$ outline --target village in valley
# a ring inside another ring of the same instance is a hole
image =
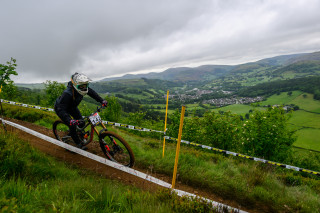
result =
[[[217,107],[220,107],[228,105],[237,104],[248,104],[262,101],[264,99],[262,96],[254,97],[237,97],[235,94],[234,96],[221,98],[216,98],[212,99],[202,100],[202,104],[208,104],[213,105]],[[174,95],[170,95],[169,98],[176,99],[181,100],[179,101],[193,100],[197,103],[197,100],[201,100],[201,96],[205,95],[206,94],[210,94],[218,91],[208,90],[204,90],[196,88],[193,89],[188,91],[187,90],[185,94],[180,94],[177,90]],[[220,90],[219,92],[227,96],[230,96],[233,92],[229,91]]]

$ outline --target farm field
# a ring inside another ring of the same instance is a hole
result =
[[[293,112],[292,116],[289,121],[289,123],[294,124],[292,125],[296,126],[296,129],[307,128],[312,128],[319,129],[320,131],[320,114],[318,114],[307,112],[302,110],[298,110],[298,111]]]
[[[296,133],[297,139],[294,145],[298,147],[320,151],[320,114],[311,113],[300,110],[293,112],[292,118],[288,121],[293,125],[293,128],[297,130]]]
[[[294,145],[298,147],[320,151],[320,114],[316,114],[320,112],[320,101],[314,100],[312,95],[304,93],[300,91],[294,91],[290,96],[286,91],[278,95],[274,95],[270,97],[265,101],[261,102],[260,106],[269,105],[287,105],[294,104],[299,106],[300,110],[294,111],[289,121],[293,128],[296,132],[297,139]],[[253,108],[253,107],[246,105],[238,105],[232,105],[220,108],[214,110],[219,111],[227,111],[229,110],[234,113],[243,115]]]
[[[320,101],[316,100],[313,99],[313,95],[311,94],[301,94],[291,101],[287,103],[292,104],[294,104],[299,106],[300,108],[301,109],[312,112],[316,113],[320,113]]]
[[[233,104],[235,105],[230,105],[223,107],[212,110],[215,112],[224,111],[224,112],[228,111],[232,111],[230,112],[241,115],[244,115],[249,112],[249,111],[254,109],[254,107],[249,105],[237,104]]]
[[[266,101],[261,102],[262,107],[263,106],[268,105],[279,105],[295,103],[300,103],[299,101],[294,102],[294,100],[298,98],[303,92],[299,91],[293,91],[291,95],[288,95],[287,92],[280,93],[279,95],[273,95],[269,97]],[[311,96],[311,98],[309,97],[311,100],[312,98]],[[297,105],[301,106],[299,104]],[[319,105],[320,107],[320,104]]]
[[[320,131],[317,129],[316,129],[305,128],[298,131],[297,130],[297,135],[298,139],[295,143],[294,145],[298,147],[303,147],[301,148],[309,149],[313,150],[320,151]]]

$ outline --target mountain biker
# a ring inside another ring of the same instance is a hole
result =
[[[78,148],[85,150],[88,149],[81,142],[80,138],[76,133],[76,129],[79,124],[79,126],[83,125],[81,121],[82,116],[78,108],[78,106],[82,100],[85,95],[87,94],[98,102],[102,104],[102,106],[106,107],[108,103],[107,101],[102,99],[94,90],[89,87],[89,82],[92,80],[83,74],[76,73],[71,76],[71,80],[68,84],[67,89],[63,91],[62,95],[59,97],[57,99],[54,106],[54,110],[61,120],[68,126],[70,131],[70,135]]]

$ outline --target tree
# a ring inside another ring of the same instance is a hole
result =
[[[242,134],[239,142],[243,144],[243,150],[246,154],[264,158],[269,160],[280,161],[284,160],[291,155],[292,145],[295,140],[294,132],[289,127],[287,122],[291,116],[291,113],[286,113],[282,107],[271,107],[266,110],[256,110],[251,114],[250,119],[244,122],[241,129]]]
[[[3,95],[2,97],[7,100],[14,100],[15,96],[16,98],[17,92],[17,88],[14,84],[13,81],[11,81],[4,86],[6,87],[3,87],[2,91]]]
[[[45,90],[47,98],[47,105],[53,107],[56,100],[62,93],[66,88],[67,87],[63,84],[56,81],[52,81],[46,80],[48,81],[44,82],[45,86]]]
[[[12,93],[8,96],[14,96],[13,91],[16,91],[16,87],[14,86],[13,82],[10,77],[10,75],[18,75],[18,74],[15,70],[17,65],[16,63],[16,59],[10,58],[12,59],[5,64],[0,64],[0,88],[4,90],[2,91],[5,93],[9,91]],[[6,90],[6,87],[9,87],[14,90]]]
[[[116,97],[111,96],[106,98],[107,102],[108,100],[108,105],[106,110],[101,111],[100,116],[101,114],[102,118],[109,121],[118,122],[121,116],[122,108]]]

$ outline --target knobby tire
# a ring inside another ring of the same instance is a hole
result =
[[[110,160],[121,164],[125,166],[132,167],[133,167],[135,159],[134,156],[133,152],[131,148],[127,142],[120,136],[113,132],[107,131],[105,131],[100,135],[99,140],[100,146],[102,150],[106,157]],[[110,150],[111,151],[107,151],[106,144]],[[114,142],[115,140],[116,144]]]

